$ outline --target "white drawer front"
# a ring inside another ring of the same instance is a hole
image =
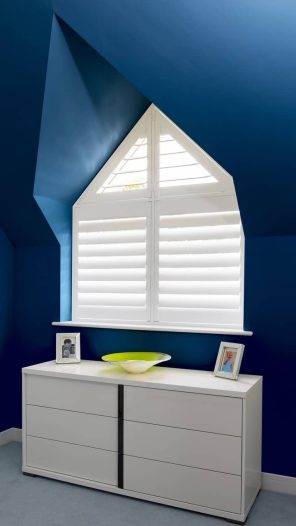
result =
[[[201,506],[236,513],[240,513],[241,501],[241,479],[239,476],[220,473],[182,466],[149,460],[125,456],[124,459],[124,488],[128,490]]]
[[[32,436],[51,439],[64,442],[104,449],[112,451],[117,451],[117,436],[118,422],[116,418],[112,417],[99,416],[90,414],[54,409],[43,407],[27,405],[27,434]]]
[[[33,437],[27,437],[27,465],[32,467],[57,473],[113,485],[117,485],[117,454],[114,452],[81,446]]]
[[[229,436],[157,425],[126,421],[124,424],[124,451],[126,455],[156,460],[217,471],[239,475],[241,474],[241,437]]]
[[[75,411],[116,417],[118,404],[117,399],[117,386],[115,385],[100,383],[96,382],[56,378],[36,375],[27,375],[26,386],[26,403],[36,405],[60,409],[65,409]]]
[[[198,394],[157,389],[126,386],[124,389],[124,418],[128,420],[150,423],[196,430],[237,436],[241,436],[242,432],[242,400],[238,398]]]

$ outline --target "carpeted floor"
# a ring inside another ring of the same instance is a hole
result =
[[[190,512],[98,491],[38,477],[34,478],[24,476],[21,472],[21,445],[16,443],[11,443],[0,448],[0,526],[131,526],[222,526],[228,523],[224,520]],[[262,491],[258,497],[247,521],[247,526],[296,526],[296,497]]]

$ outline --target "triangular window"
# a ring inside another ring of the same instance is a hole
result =
[[[152,105],[114,153],[73,207],[73,321],[99,324],[163,326],[243,330],[244,235],[232,177],[160,111]]]

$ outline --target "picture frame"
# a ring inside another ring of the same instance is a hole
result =
[[[80,333],[56,333],[56,364],[74,363],[78,363],[81,361],[80,340]]]
[[[221,342],[218,353],[214,371],[214,376],[225,378],[233,380],[237,380],[239,375],[240,368],[245,346],[243,344],[228,342]]]

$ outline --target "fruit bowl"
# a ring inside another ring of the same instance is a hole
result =
[[[124,352],[120,353],[115,353],[102,356],[102,360],[109,363],[119,366],[129,373],[144,373],[153,366],[162,362],[170,360],[171,356],[167,354],[155,352]]]

